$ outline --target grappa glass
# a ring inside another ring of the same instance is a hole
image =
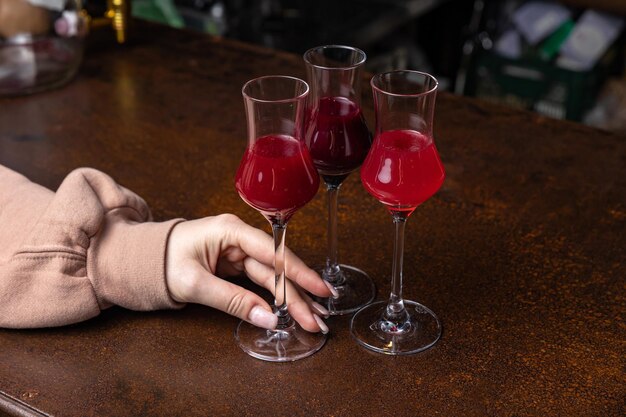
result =
[[[361,180],[367,191],[386,206],[392,217],[395,228],[395,237],[390,300],[373,303],[359,310],[353,317],[351,323],[351,333],[359,344],[377,352],[394,355],[418,353],[434,345],[440,337],[442,328],[439,319],[430,309],[419,303],[402,299],[404,231],[407,219],[417,207],[431,197],[441,186],[444,180],[445,172],[433,140],[433,117],[437,87],[437,80],[429,74],[405,70],[385,73],[374,76],[371,81],[374,97],[376,116],[376,131],[373,145],[361,169]]]
[[[325,266],[319,269],[322,278],[333,286],[336,296],[325,299],[317,299],[332,315],[351,314],[374,299],[375,288],[372,280],[366,273],[352,266],[339,264],[338,257],[337,213],[339,188],[348,175],[359,167],[364,160],[371,145],[371,136],[361,110],[361,75],[366,56],[364,52],[356,48],[338,45],[328,45],[310,49],[304,55],[308,78],[311,90],[307,112],[307,122],[305,139],[315,165],[326,185],[328,201],[328,252]]]
[[[236,340],[241,348],[250,355],[262,360],[278,362],[292,361],[306,357],[318,351],[325,342],[326,336],[320,333],[310,333],[302,329],[290,316],[287,307],[285,279],[285,235],[288,222],[292,215],[314,197],[319,187],[319,177],[302,136],[305,101],[309,91],[308,85],[298,78],[283,76],[267,76],[251,80],[245,84],[242,90],[246,112],[248,131],[248,145],[236,175],[236,189],[243,200],[262,214],[271,224],[274,238],[275,256],[275,297],[273,309],[278,318],[276,330],[268,330],[257,327],[245,321],[240,322],[235,333]]]

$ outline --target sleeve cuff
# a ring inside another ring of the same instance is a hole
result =
[[[185,305],[174,301],[169,294],[165,278],[166,247],[169,235],[174,226],[185,220],[177,219],[161,223],[151,222],[139,223],[131,221],[117,210],[107,214],[102,228],[91,240],[87,258],[87,274],[93,285],[99,304],[103,309],[115,304],[129,309],[142,311],[173,308],[180,308]]]

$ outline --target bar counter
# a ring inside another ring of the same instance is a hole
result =
[[[0,331],[0,414],[24,416],[479,416],[626,416],[626,288],[625,284],[626,212],[626,137],[441,92],[435,110],[435,139],[448,175],[441,190],[413,214],[406,229],[404,296],[428,305],[443,320],[443,337],[432,349],[416,355],[392,357],[365,351],[349,336],[349,317],[329,318],[329,339],[321,351],[304,360],[285,364],[267,363],[251,358],[236,346],[233,333],[238,320],[215,310],[192,304],[179,311],[136,312],[113,307],[87,322],[60,328]],[[237,42],[138,22],[131,43],[123,48],[105,42],[89,48],[77,79],[63,88],[27,97],[0,99],[0,163],[53,190],[72,169],[86,165],[103,171],[146,199],[158,221],[181,216],[189,219],[229,212],[269,232],[269,224],[239,198],[234,188],[234,174],[247,142],[241,88],[245,81],[261,75],[284,74],[305,77],[302,57]],[[365,192],[355,172],[342,187],[339,212],[340,260],[368,271],[377,285],[377,301],[388,297],[394,228],[383,206]],[[326,196],[321,188],[316,198],[290,221],[287,244],[312,266],[324,260],[326,244]],[[364,78],[364,110],[371,129],[374,125],[371,91]]]

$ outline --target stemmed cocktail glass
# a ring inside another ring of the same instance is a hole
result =
[[[349,46],[329,45],[310,49],[304,55],[308,78],[311,90],[307,112],[307,123],[305,139],[315,165],[326,185],[328,200],[328,253],[325,266],[320,271],[321,277],[333,287],[335,296],[327,299],[318,299],[328,310],[331,315],[336,315],[352,313],[373,300],[375,293],[375,287],[370,277],[359,269],[338,262],[337,213],[339,188],[348,175],[363,163],[371,144],[371,135],[367,127],[360,107],[361,97],[361,71],[367,55],[362,51]]]
[[[445,175],[443,166],[433,140],[433,117],[437,85],[436,79],[428,74],[408,70],[390,72],[374,76],[371,81],[376,111],[376,127],[374,143],[361,169],[361,180],[367,191],[386,206],[392,217],[395,228],[395,238],[390,297],[388,301],[377,302],[364,307],[355,314],[351,322],[351,333],[358,343],[367,348],[382,353],[395,355],[416,353],[435,345],[441,334],[441,325],[438,318],[431,310],[419,303],[402,299],[404,231],[407,219],[416,208],[432,196],[442,185]]]
[[[285,267],[285,235],[287,224],[292,215],[314,197],[319,187],[319,177],[302,137],[304,111],[309,88],[305,82],[297,78],[282,76],[267,76],[252,80],[245,84],[242,90],[246,111],[248,130],[248,145],[236,175],[236,189],[243,200],[269,220],[272,226],[275,246],[275,299],[273,309],[278,318],[276,330],[265,330],[243,320],[237,327],[235,336],[240,347],[250,355],[259,359],[278,362],[291,361],[307,357],[321,348],[327,337],[319,333],[310,333],[302,329],[290,316],[287,309]]]

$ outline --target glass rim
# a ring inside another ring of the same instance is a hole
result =
[[[414,70],[395,70],[377,74],[372,77],[370,81],[370,84],[373,90],[391,96],[397,97],[401,97],[414,98],[428,95],[434,92],[438,89],[438,80],[432,75],[428,73],[420,71]],[[417,93],[394,93],[383,89],[375,84],[375,80],[380,78],[386,75],[393,74],[400,74],[402,73],[415,74],[423,76],[429,80],[434,81],[433,87],[428,90]]]
[[[309,49],[303,54],[303,58],[305,62],[313,67],[321,69],[330,70],[348,70],[356,68],[364,64],[367,58],[366,53],[362,50],[358,48],[346,45],[334,44],[324,45],[314,47]],[[352,50],[350,51],[356,52],[363,57],[355,63],[349,65],[338,67],[333,67],[315,64],[310,61],[307,56],[315,51],[319,50],[330,49],[330,48],[343,49]]]
[[[283,103],[294,102],[306,97],[309,94],[310,88],[307,82],[299,78],[291,76],[283,75],[267,75],[254,78],[246,82],[241,89],[242,95],[246,98],[258,103]],[[303,92],[295,96],[283,99],[272,100],[268,100],[255,97],[252,96],[245,91],[248,86],[256,82],[267,79],[287,79],[295,81],[297,85],[297,83],[301,83],[305,88]]]

